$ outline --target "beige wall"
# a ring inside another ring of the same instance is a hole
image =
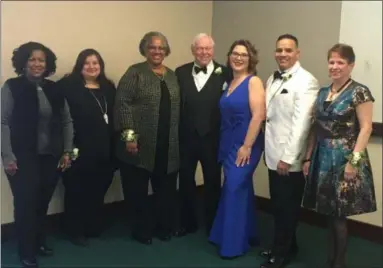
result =
[[[352,35],[355,41],[362,33],[367,36],[359,26],[352,27],[351,23],[358,25],[360,20],[355,18],[355,13],[360,14],[359,10],[363,8],[365,17],[372,17],[374,24],[369,24],[367,18],[364,21],[366,28],[374,27],[373,33],[377,33],[376,28],[382,25],[380,7],[380,25],[379,21],[379,13],[371,11],[377,6],[370,3],[364,4],[359,3],[355,7],[351,2],[347,2],[345,11],[342,1],[266,1],[218,1],[213,3],[213,28],[212,32],[217,45],[216,58],[223,63],[226,61],[226,53],[232,42],[237,39],[244,38],[248,39],[254,43],[260,54],[259,75],[263,81],[277,68],[273,56],[273,52],[275,48],[275,41],[278,36],[285,33],[295,34],[299,39],[301,51],[301,62],[303,66],[317,77],[323,86],[329,82],[327,74],[326,55],[329,48],[340,40],[341,26],[341,18],[343,22],[343,29],[359,29],[360,33],[353,31]],[[371,158],[378,205],[378,212],[353,217],[355,220],[382,227],[382,138],[372,138],[368,147]],[[269,190],[267,170],[262,161],[254,174],[254,184],[256,195],[269,198]],[[381,69],[381,63],[373,61],[375,53],[381,53],[381,38],[374,41],[380,44],[380,50],[370,50],[370,43],[359,39],[358,46],[358,51],[366,51],[361,56],[357,56],[357,65],[366,54],[373,63],[374,71]],[[372,88],[375,98],[382,98],[381,87]],[[372,35],[367,35],[370,41],[374,40]],[[381,72],[376,78],[381,82]],[[363,84],[373,80],[367,79]],[[360,47],[363,43],[366,47]],[[348,36],[343,33],[342,37]],[[349,44],[353,45],[352,39]]]
[[[369,87],[375,98],[375,102],[373,114],[373,122],[382,122],[382,34],[383,30],[382,13],[382,1],[342,1],[341,20],[339,42],[351,44],[354,48],[357,60],[353,73],[353,79],[362,81]]]
[[[15,76],[10,61],[13,49],[22,43],[32,40],[41,42],[50,47],[58,56],[57,66],[58,64],[57,74],[51,78],[56,80],[71,69],[80,50],[90,47],[99,50],[105,61],[107,73],[116,83],[130,64],[143,60],[138,51],[138,44],[144,33],[154,30],[163,32],[169,39],[172,53],[166,61],[167,65],[172,68],[192,60],[190,45],[195,35],[200,32],[210,33],[212,28],[212,3],[208,1],[170,1],[166,2],[156,1],[149,2],[129,1],[102,2],[98,1],[88,2],[63,1],[35,2],[1,2],[1,85],[7,78]],[[1,170],[1,223],[13,222],[13,210],[12,197],[6,177]],[[54,213],[62,211],[62,199],[63,187],[60,183],[50,205],[49,213]],[[115,180],[106,197],[107,202],[118,200],[122,198],[118,175]]]

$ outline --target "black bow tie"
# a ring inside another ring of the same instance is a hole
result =
[[[283,76],[284,72],[275,71],[274,74],[273,79],[275,80],[279,79],[283,79],[282,74]]]
[[[201,68],[202,67],[194,66],[194,70],[197,75],[200,71],[203,71],[206,75],[207,71],[207,67],[205,66]]]

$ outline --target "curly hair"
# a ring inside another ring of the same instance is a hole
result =
[[[228,53],[227,54],[227,65],[231,70],[230,62],[230,58],[229,58],[233,51],[236,46],[245,46],[249,55],[249,59],[248,72],[253,74],[256,75],[257,73],[256,67],[259,61],[258,58],[258,52],[255,48],[253,44],[248,40],[242,39],[234,41],[234,42],[231,46]]]
[[[148,45],[152,42],[152,38],[155,37],[160,38],[163,43],[163,44],[165,51],[165,55],[166,57],[170,55],[171,51],[169,43],[165,35],[161,33],[156,31],[152,31],[145,34],[143,38],[141,40],[139,44],[139,51],[142,56],[145,56]]]
[[[21,75],[25,74],[25,68],[29,59],[34,51],[39,50],[37,51],[41,51],[45,54],[46,60],[46,64],[45,71],[43,74],[43,78],[50,76],[56,72],[56,62],[57,58],[53,51],[47,47],[40,43],[34,42],[29,42],[21,45],[13,51],[12,62],[16,74]]]

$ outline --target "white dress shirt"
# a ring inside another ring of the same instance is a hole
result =
[[[196,63],[195,62],[192,70],[192,73],[197,90],[200,92],[205,85],[209,78],[212,73],[213,73],[214,69],[214,65],[213,61],[209,61],[211,62],[205,67],[207,67],[207,71],[206,75],[203,71],[201,71],[197,74],[195,73],[194,66],[196,66],[201,67]]]

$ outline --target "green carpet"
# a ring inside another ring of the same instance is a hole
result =
[[[233,260],[223,260],[218,257],[216,248],[207,242],[203,231],[181,238],[175,238],[168,242],[154,241],[153,245],[147,246],[139,244],[131,240],[127,228],[121,223],[117,222],[110,227],[101,238],[92,240],[88,248],[75,247],[57,233],[50,238],[50,245],[54,247],[56,254],[52,257],[40,258],[40,266],[52,268],[67,267],[106,267],[110,268],[117,267],[254,267],[258,267],[262,260],[258,253],[261,247],[252,249],[246,256]],[[314,267],[323,267],[327,254],[327,234],[326,230],[304,224],[300,224],[298,232],[298,239],[300,250],[298,257],[294,263],[289,266],[293,268]],[[350,237],[347,258],[349,268],[366,268],[383,267],[382,256],[382,246],[359,238]],[[16,254],[14,241],[8,241],[2,245],[2,267],[19,267],[18,259]],[[259,212],[259,223],[258,227],[263,244],[267,245],[270,241],[271,235],[272,221],[270,216]]]

